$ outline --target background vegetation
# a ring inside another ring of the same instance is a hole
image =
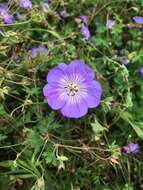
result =
[[[11,1],[1,1],[1,3],[6,3],[10,8],[10,13],[14,15],[13,24],[5,24],[1,19],[0,24],[0,132],[0,190],[130,190],[143,189],[143,163],[142,159],[143,155],[142,149],[143,131],[143,77],[138,70],[143,64],[143,25],[134,22],[132,17],[138,15],[143,15],[143,0],[54,0],[48,4],[48,1],[33,0],[32,5],[32,9],[25,9],[19,6],[18,1],[15,0]],[[96,73],[96,77],[101,83],[103,90],[102,103],[95,109],[91,109],[86,116],[80,119],[69,119],[65,118],[57,111],[52,110],[44,99],[42,91],[43,87],[46,83],[46,75],[49,70],[58,64],[62,62],[68,63],[76,58],[83,59]],[[91,35],[91,41],[87,40],[82,34],[80,28],[81,21],[78,17],[85,14],[89,17],[88,24]],[[140,151],[136,154],[127,154],[122,151],[122,147],[130,142],[137,143],[140,147]],[[44,44],[48,49],[48,54],[41,53],[37,56],[32,58],[30,49]],[[114,27],[110,30],[106,25],[107,19],[112,19],[116,21]],[[69,15],[65,19],[59,15],[62,10],[66,10]],[[121,57],[128,60],[130,64],[126,65],[120,61]],[[15,15],[18,11],[24,18],[19,18]],[[124,48],[124,55],[118,52]]]

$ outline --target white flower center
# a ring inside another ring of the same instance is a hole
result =
[[[68,96],[75,96],[78,91],[79,93],[79,87],[76,83],[72,82],[70,83],[66,86],[64,87]]]

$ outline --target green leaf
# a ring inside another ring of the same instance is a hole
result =
[[[10,182],[10,180],[8,176],[0,176],[0,189],[3,190],[10,190],[11,189],[9,184]]]
[[[5,160],[7,161],[0,162],[0,166],[2,167],[9,168],[13,167],[13,161],[11,160]]]
[[[112,30],[112,34],[120,34],[122,32],[123,24],[121,23],[117,24],[116,23]]]
[[[143,60],[143,49],[140,49],[139,52],[137,52],[134,54],[133,61],[138,62],[142,62]]]
[[[95,135],[101,134],[102,132],[106,130],[107,132],[107,129],[100,124],[96,119],[94,123],[91,123],[91,126],[93,131]]]
[[[126,100],[126,106],[128,107],[132,107],[133,106],[132,97],[132,93],[130,91],[127,93]]]
[[[132,127],[140,138],[143,140],[143,123],[141,122],[130,122],[130,123]]]
[[[0,134],[0,142],[6,139],[8,137],[6,135]]]
[[[54,152],[50,151],[49,152],[45,152],[43,155],[45,158],[47,164],[52,163],[53,159],[55,159],[56,158]]]
[[[5,110],[3,105],[0,105],[0,116],[7,116],[8,115],[6,111]]]
[[[31,147],[35,149],[37,151],[39,151],[40,147],[43,145],[44,141],[38,133],[38,132],[35,131],[31,129],[25,129],[26,133],[27,131],[27,136],[26,143],[30,145],[31,145]]]
[[[58,161],[56,157],[55,152],[50,148],[48,151],[44,152],[43,156],[47,164],[52,164],[53,166],[57,166],[58,165]]]
[[[122,118],[123,119],[129,123],[135,131],[139,137],[143,140],[143,123],[142,122],[138,122],[134,121],[132,115],[130,113],[126,112],[124,112],[124,114],[123,112],[121,116]]]

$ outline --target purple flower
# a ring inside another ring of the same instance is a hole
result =
[[[90,32],[88,26],[84,24],[82,24],[81,27],[81,31],[83,35],[86,39],[89,39],[90,37]]]
[[[139,146],[138,144],[130,143],[126,146],[123,146],[123,151],[127,153],[128,154],[132,153],[136,153],[139,152],[140,147]]]
[[[10,8],[6,5],[1,5],[0,10],[0,18],[3,19],[4,23],[9,24],[11,24],[13,21],[13,15],[12,15],[8,13],[9,9]]]
[[[43,12],[41,13],[46,12],[46,10],[52,2],[51,0],[45,0],[41,1],[39,6],[40,10],[41,11]]]
[[[139,70],[140,73],[143,77],[143,66],[141,66]]]
[[[43,3],[46,3],[51,4],[52,0],[43,0]]]
[[[106,27],[110,29],[112,29],[115,24],[115,20],[109,19],[108,19],[106,23]]]
[[[143,24],[143,17],[139,16],[134,16],[133,19],[136,23],[141,24]]]
[[[13,15],[9,14],[5,14],[3,18],[5,23],[8,24],[12,24],[13,20]]]
[[[60,16],[64,18],[68,17],[69,15],[66,10],[64,10],[60,12]]]
[[[122,57],[120,57],[119,60],[120,62],[126,65],[128,65],[130,62],[131,61]]]
[[[124,49],[120,49],[122,50],[119,50],[119,54],[121,55],[125,54],[125,50]]]
[[[39,53],[43,53],[47,55],[48,53],[48,48],[43,45],[40,45],[39,48]]]
[[[33,47],[30,51],[30,53],[32,58],[36,58],[40,53],[44,53],[46,56],[48,53],[48,48],[42,45],[38,46],[40,47]]]
[[[35,47],[33,47],[30,51],[32,59],[33,58],[37,57],[37,56],[39,52],[39,48]]]
[[[3,13],[4,15],[6,11],[7,12],[9,9],[9,7],[7,5],[3,4],[1,6],[2,11],[1,9],[1,15]]]
[[[60,109],[63,116],[70,118],[79,118],[87,114],[88,110],[88,108],[93,108],[97,107],[100,103],[101,101],[102,89],[100,84],[98,81],[94,80],[95,75],[94,71],[81,60],[76,59],[72,61],[69,65],[64,64],[66,63],[61,63],[50,71],[47,75],[47,78],[48,84],[45,85],[43,89],[43,93],[46,98],[48,103],[52,109],[56,110]]]
[[[22,14],[21,15],[18,11],[16,14],[16,15],[18,19],[22,21],[26,20],[26,15]]]
[[[21,7],[27,9],[32,9],[32,2],[29,0],[19,0],[20,6]]]
[[[79,16],[79,17],[86,25],[88,22],[88,16],[82,15],[84,16]]]

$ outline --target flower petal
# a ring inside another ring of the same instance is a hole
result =
[[[136,23],[141,24],[143,24],[143,17],[141,16],[134,16],[133,19]]]
[[[7,12],[3,17],[5,23],[8,24],[12,24],[13,20],[13,16],[11,14],[7,14]]]
[[[84,15],[78,17],[86,24],[88,23],[88,16]]]
[[[55,110],[59,109],[63,107],[65,103],[65,99],[60,96],[60,94],[59,89],[53,86],[51,86],[48,84],[46,84],[43,89],[43,93],[46,98],[48,103],[51,107],[51,108]]]
[[[64,63],[61,63],[57,66],[63,71],[65,71],[66,70],[68,66]]]
[[[77,59],[76,59],[72,61],[68,67],[68,70],[69,74],[76,73],[78,73],[86,79],[86,78],[90,79],[94,79],[95,75],[95,73],[89,66],[84,63],[84,61]]]
[[[108,19],[106,23],[106,27],[110,29],[112,29],[115,24],[115,20],[109,19]]]
[[[88,90],[88,97],[86,99],[87,104],[89,108],[93,108],[97,107],[100,103],[101,101],[102,89],[100,83],[97,81],[95,80],[89,83],[87,88]]]
[[[9,7],[6,5],[2,5],[0,8],[2,8],[0,9],[6,12],[9,10]]]
[[[143,66],[141,66],[139,70],[140,73],[143,77]]]
[[[126,153],[131,153],[130,148],[128,146],[124,146],[123,149]]]
[[[86,102],[82,99],[78,102],[74,101],[70,101],[70,100],[65,104],[61,110],[61,111],[63,115],[64,116],[70,118],[79,118],[87,114],[88,110],[88,108]]]
[[[58,80],[64,76],[64,68],[62,63],[62,65],[60,64],[54,68],[50,71],[49,72],[47,75],[47,81],[50,83],[52,83],[55,82],[53,83],[58,82],[60,81]]]
[[[39,53],[39,49],[36,47],[33,47],[30,51],[32,59],[33,58],[37,57],[38,53]]]
[[[131,152],[135,153],[139,151],[139,145],[138,144],[130,143],[129,142],[128,146]]]
[[[81,31],[83,35],[86,39],[89,39],[90,35],[89,27],[85,24],[82,24],[81,27]]]

